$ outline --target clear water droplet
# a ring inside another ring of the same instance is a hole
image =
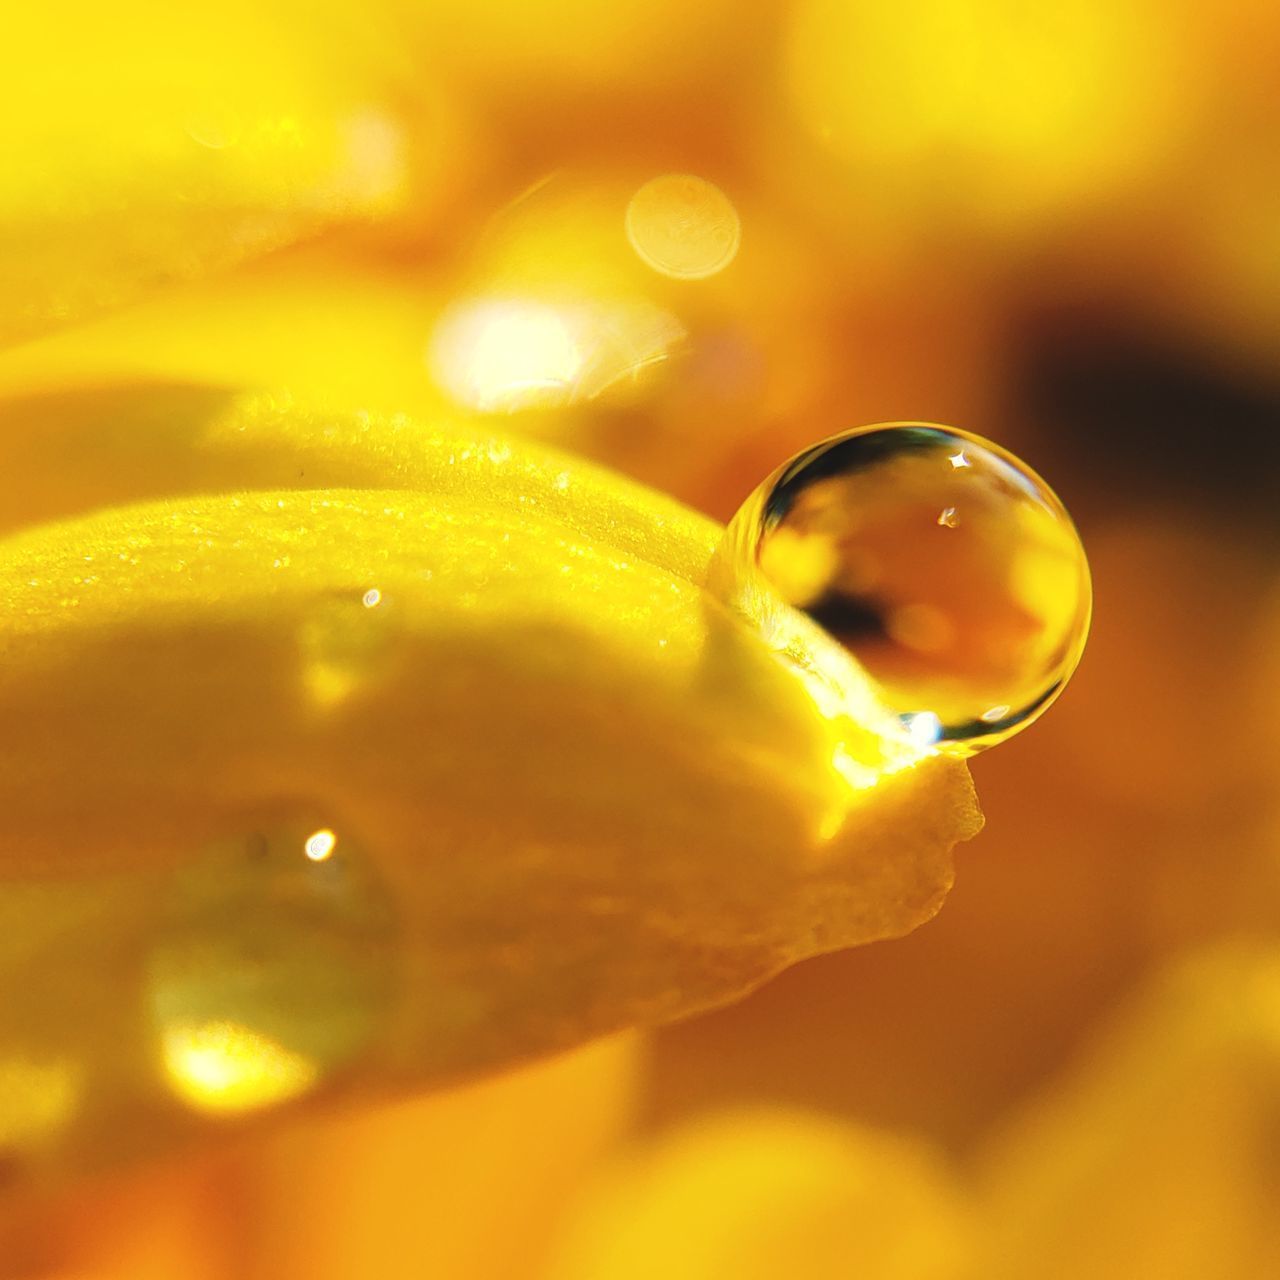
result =
[[[1078,535],[1063,505],[1041,478],[1010,454],[978,436],[930,424],[886,424],[851,430],[805,451],[772,474],[748,498],[730,524],[719,562],[731,564],[733,602],[757,601],[747,613],[759,617],[761,595],[799,610],[837,640],[870,677],[884,705],[898,716],[914,740],[965,755],[1002,741],[1033,721],[1060,692],[1081,657],[1090,619],[1091,591],[1087,562]]]

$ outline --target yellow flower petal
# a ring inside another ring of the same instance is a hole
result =
[[[624,1162],[585,1204],[550,1274],[550,1280],[637,1280],[660,1275],[666,1280],[782,1280],[786,1277],[868,1276],[880,1280],[956,1280],[965,1274],[972,1228],[967,1208],[940,1158],[923,1145],[816,1115],[763,1110],[720,1114],[686,1125]]]
[[[319,33],[338,18],[290,16],[287,7],[227,0],[213,8],[162,6],[146,0],[127,0],[110,8],[76,1],[24,8],[10,15],[0,51],[0,151],[5,155],[0,210],[0,345],[131,300],[168,282],[192,278],[314,234],[335,221],[386,214],[402,203],[408,183],[409,142],[402,124],[380,101],[378,85],[348,52],[351,42],[327,48]]]
[[[239,487],[241,492],[154,502],[38,527],[0,542],[0,715],[13,729],[0,749],[0,937],[9,986],[34,973],[0,1020],[0,1045],[35,1056],[81,1059],[107,1096],[92,1096],[56,1151],[68,1161],[156,1146],[210,1117],[163,1094],[163,1045],[176,1027],[232,1024],[266,1044],[315,1097],[421,1088],[630,1025],[650,1024],[733,998],[804,955],[905,932],[936,911],[951,881],[950,848],[979,822],[964,766],[926,755],[912,763],[874,727],[823,713],[803,681],[699,586],[718,527],[626,481],[515,442],[465,440],[417,428],[267,414],[255,429],[197,432],[191,453],[163,450],[131,480],[102,454],[97,502],[117,501],[125,488]],[[381,476],[411,489],[257,490],[284,466],[295,483]],[[125,1093],[148,1119],[123,1142],[99,1119]],[[316,831],[332,833],[328,857],[308,856]]]
[[[1193,1280],[1210,1275],[1247,1277],[1273,1275],[1280,1269],[1280,1237],[1275,1210],[1274,1124],[1280,1097],[1280,951],[1273,945],[1238,941],[1189,957],[1148,987],[1068,1074],[1040,1096],[994,1143],[985,1163],[989,1235],[980,1275],[1058,1280],[1086,1275],[1103,1280],[1140,1276]]]
[[[263,1233],[249,1265],[252,1278],[304,1275],[311,1280],[345,1280],[354,1275],[376,1276],[379,1280],[418,1280],[426,1270],[434,1280],[527,1280],[536,1273],[573,1198],[633,1121],[643,1059],[637,1036],[623,1035],[472,1085],[270,1134],[238,1154],[237,1183],[256,1202]]]

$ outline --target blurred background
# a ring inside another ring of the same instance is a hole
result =
[[[1069,693],[1033,731],[972,764],[988,827],[959,853],[958,883],[939,918],[910,937],[800,965],[736,1007],[410,1104],[310,1122],[40,1205],[6,1239],[0,1272],[17,1276],[346,1277],[518,1280],[1049,1277],[1234,1278],[1280,1274],[1280,126],[1280,10],[1262,0],[1023,6],[1004,0],[532,0],[365,0],[364,4],[231,0],[193,7],[123,0],[109,7],[60,2],[10,15],[0,65],[0,397],[9,420],[37,431],[40,398],[74,389],[259,387],[343,408],[501,426],[591,456],[725,520],[772,467],[815,439],[864,422],[911,419],[947,422],[1005,443],[1049,479],[1077,519],[1095,574],[1094,636]]]

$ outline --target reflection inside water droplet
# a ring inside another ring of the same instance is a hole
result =
[[[722,558],[737,566],[728,589],[739,606],[759,585],[818,624],[856,658],[915,742],[968,753],[999,742],[1032,721],[1059,692],[1079,661],[1088,627],[1091,596],[1087,563],[1074,527],[1059,500],[1040,478],[1000,448],[962,431],[922,424],[895,424],[850,431],[806,451],[773,474],[750,496],[730,525]]]

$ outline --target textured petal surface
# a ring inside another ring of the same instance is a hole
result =
[[[950,848],[979,824],[967,771],[818,705],[811,687],[700,585],[719,527],[616,477],[525,445],[357,420],[327,423],[279,412],[230,420],[147,454],[155,469],[106,465],[79,505],[115,504],[134,491],[228,490],[121,507],[34,527],[0,542],[0,714],[9,726],[0,776],[0,913],[9,986],[31,975],[3,1015],[3,1041],[40,1118],[10,1139],[22,1161],[88,1161],[161,1146],[178,1132],[306,1099],[412,1089],[501,1065],[623,1026],[658,1022],[733,998],[804,955],[904,933],[937,911],[952,878]],[[296,483],[377,482],[407,487],[270,489],[286,472]]]

